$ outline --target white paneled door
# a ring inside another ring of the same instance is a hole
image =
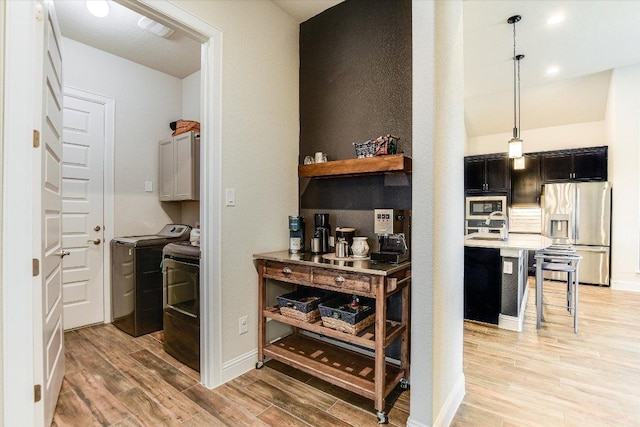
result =
[[[35,203],[37,207],[41,225],[38,244],[41,263],[39,278],[40,289],[35,293],[34,320],[34,333],[36,386],[40,388],[40,392],[36,389],[36,402],[39,394],[43,404],[42,411],[37,411],[38,425],[50,425],[60,390],[64,373],[64,345],[61,258],[67,254],[62,245],[62,113],[62,54],[60,33],[52,3],[48,1],[43,4],[41,19],[42,25],[42,61],[36,62],[42,66],[42,80],[38,86],[43,90],[36,100],[41,107],[40,140],[38,145],[38,165],[34,171],[40,178],[40,186],[35,192]]]
[[[66,93],[64,97],[63,132],[63,162],[62,177],[63,211],[62,234],[64,250],[70,253],[63,260],[64,330],[104,321],[104,267],[103,263],[105,246],[104,242],[103,195],[104,182],[103,159],[105,139],[105,104]]]

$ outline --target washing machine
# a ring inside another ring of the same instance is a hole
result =
[[[199,246],[193,246],[188,242],[177,242],[166,245],[163,250],[164,308],[163,342],[164,350],[178,360],[195,370],[199,372],[200,364],[200,327],[199,304],[199,270],[200,250]]]
[[[188,240],[191,228],[187,225],[177,224],[167,224],[157,233],[153,235],[129,236],[114,238],[111,242],[111,296],[113,319],[114,325],[123,331],[135,337],[163,329],[163,302],[162,251],[165,245],[175,242]]]

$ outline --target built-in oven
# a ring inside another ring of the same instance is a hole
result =
[[[191,246],[188,242],[166,245],[163,251],[163,303],[164,307],[163,330],[163,339],[164,349],[175,358],[199,372],[200,346],[199,288],[199,248]]]

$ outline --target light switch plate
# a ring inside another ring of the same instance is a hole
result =
[[[506,274],[512,274],[513,272],[513,262],[509,261],[504,261],[503,264],[503,273]]]
[[[153,192],[153,182],[151,181],[145,181],[144,185],[145,191],[146,192]]]
[[[225,202],[226,206],[235,206],[235,190],[230,188],[227,188],[225,192]]]

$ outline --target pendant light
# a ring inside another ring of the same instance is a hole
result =
[[[509,158],[519,158],[523,157],[523,142],[520,138],[520,131],[519,133],[520,124],[520,60],[526,57],[522,54],[516,55],[516,23],[521,20],[521,15],[515,15],[507,19],[508,23],[513,25],[513,51],[514,71],[513,75],[514,83],[514,120],[513,135],[512,139],[508,141],[508,152]]]

